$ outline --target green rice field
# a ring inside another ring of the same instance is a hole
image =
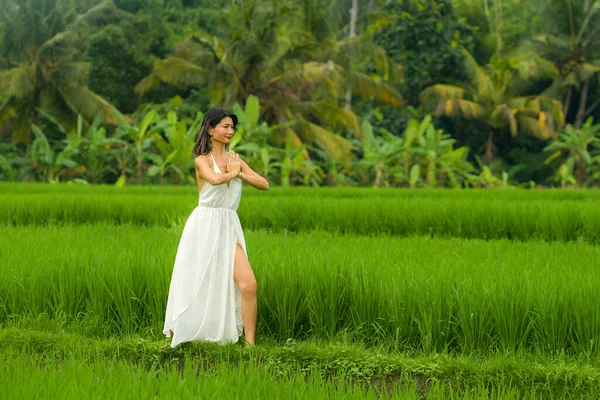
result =
[[[220,347],[189,342],[172,350],[161,334],[170,277],[182,226],[198,200],[195,187],[126,187],[25,184],[0,184],[0,375],[0,398],[54,398],[62,391],[72,397],[111,398],[129,393],[146,393],[140,397],[170,398],[174,392],[189,398],[291,398],[535,398],[598,398],[600,383],[600,191],[480,191],[275,188],[264,193],[245,188],[239,212],[259,290],[258,347],[246,351],[240,344]]]

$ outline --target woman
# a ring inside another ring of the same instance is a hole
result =
[[[243,181],[260,190],[269,189],[268,181],[257,174],[236,154],[227,150],[238,121],[237,116],[223,109],[209,110],[205,115],[193,149],[195,172],[199,193],[199,203],[186,222],[177,251],[169,292],[165,322],[163,333],[168,337],[173,337],[171,347],[190,341],[205,341],[223,344],[237,341],[243,331],[247,346],[254,346],[257,313],[256,281],[247,257],[244,236],[236,211],[240,200]]]

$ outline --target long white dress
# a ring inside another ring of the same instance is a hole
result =
[[[234,257],[237,242],[246,253],[245,240],[237,212],[242,190],[242,181],[235,177],[228,184],[214,185],[206,182],[200,191],[198,206],[193,210],[186,223],[179,243],[170,285],[163,333],[169,338],[173,330],[172,348],[183,342],[194,341],[206,341],[221,344],[237,342],[243,331],[243,324],[241,316],[241,294],[234,281]],[[213,157],[214,173],[221,173]]]

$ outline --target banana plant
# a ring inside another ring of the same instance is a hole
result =
[[[39,126],[32,124],[31,128],[34,135],[34,139],[31,145],[29,153],[29,157],[32,162],[34,167],[40,174],[43,180],[50,183],[55,183],[59,182],[60,177],[66,169],[71,169],[76,168],[78,164],[72,157],[78,149],[78,143],[75,142],[69,143],[59,152],[55,152],[52,148],[43,132]]]
[[[557,140],[546,147],[544,151],[554,152],[546,159],[545,165],[560,157],[566,155],[565,161],[561,163],[554,180],[560,181],[562,187],[573,183],[573,179],[578,184],[584,184],[594,172],[592,169],[595,164],[594,159],[594,153],[600,151],[600,124],[593,125],[593,118],[591,117],[578,129],[571,125],[567,125],[563,132],[559,133]]]
[[[101,112],[84,133],[84,120],[82,116],[78,116],[76,129],[67,134],[67,144],[75,147],[79,160],[78,170],[84,174],[86,180],[93,182],[100,181],[104,173],[112,169],[113,165],[114,151],[117,147],[123,147],[127,143],[118,137],[108,137],[106,129],[102,126],[103,122],[103,116]],[[115,170],[111,172],[119,172]]]
[[[143,170],[144,160],[146,159],[148,150],[152,144],[154,135],[161,130],[168,126],[170,122],[164,121],[158,121],[158,116],[156,110],[150,110],[144,117],[138,125],[132,124],[123,118],[118,117],[119,125],[118,129],[123,136],[128,136],[133,143],[132,152],[135,159],[137,179],[139,183],[143,183]]]
[[[262,176],[268,179],[274,176],[277,172],[282,159],[281,149],[275,147],[268,144],[261,145],[252,142],[248,142],[237,146],[235,149],[240,152],[245,162],[255,171]]]
[[[233,107],[233,111],[238,117],[238,125],[230,143],[230,149],[235,149],[243,137],[245,143],[254,143],[263,146],[267,145],[267,142],[272,130],[266,122],[259,123],[259,113],[260,109],[259,100],[256,96],[250,95],[246,100],[245,108],[243,110],[240,105],[236,103]]]
[[[159,175],[164,176],[164,173],[168,170],[175,172],[179,182],[186,180],[193,182],[194,178],[187,173],[193,166],[192,152],[196,135],[200,128],[204,114],[202,112],[198,112],[194,121],[188,126],[185,120],[178,120],[176,112],[170,111],[167,116],[167,123],[162,129],[162,134],[158,132],[153,133],[152,137],[160,153],[162,162],[159,162],[158,158],[153,157],[154,166],[150,167],[148,174],[151,176]]]
[[[273,146],[269,143],[269,138],[274,137],[274,131],[282,127],[292,125],[292,123],[279,124],[271,127],[265,122],[259,122],[260,108],[259,100],[255,95],[251,95],[247,98],[244,110],[237,102],[233,107],[233,111],[238,117],[238,126],[230,144],[230,149],[234,150],[242,155],[242,157],[253,169],[266,178],[275,174],[279,165],[281,165],[285,151],[282,152],[280,148]],[[309,154],[305,154],[307,158]]]
[[[308,152],[305,144],[299,147],[295,147],[291,140],[287,140],[284,149],[279,149],[281,156],[281,161],[275,162],[274,166],[278,167],[280,172],[280,182],[283,187],[289,187],[291,184],[298,183],[305,185],[317,185],[322,183],[325,173],[321,168],[308,157]]]
[[[31,160],[26,157],[24,152],[20,148],[9,143],[0,143],[0,181],[4,181],[17,182],[23,180],[25,177],[32,169]]]
[[[402,156],[406,148],[404,139],[393,135],[385,130],[381,130],[381,136],[377,137],[374,135],[372,126],[366,119],[362,124],[363,139],[362,137],[363,153],[362,166],[369,170],[374,170],[375,176],[373,186],[379,189],[382,185],[391,186],[393,180],[398,178],[403,179],[406,175],[401,163]]]
[[[0,171],[4,176],[7,181],[11,181],[12,182],[16,181],[16,177],[15,179],[16,174],[10,163],[7,158],[0,154]]]
[[[424,131],[419,134],[416,139],[416,146],[409,148],[409,152],[415,155],[415,163],[419,164],[425,173],[425,181],[428,186],[434,188],[438,186],[441,180],[447,179],[452,187],[457,188],[461,186],[464,179],[475,168],[467,161],[468,151],[468,147],[464,146],[454,149],[455,139],[452,139],[450,135],[446,134],[440,129],[436,129],[433,124],[428,123]]]

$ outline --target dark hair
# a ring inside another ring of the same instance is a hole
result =
[[[234,114],[222,108],[214,108],[206,112],[203,119],[200,129],[196,136],[194,146],[192,152],[195,157],[204,154],[208,154],[212,149],[211,138],[209,134],[209,128],[213,128],[221,122],[224,118],[229,117],[233,120],[233,128],[237,127],[238,121],[238,117]]]

